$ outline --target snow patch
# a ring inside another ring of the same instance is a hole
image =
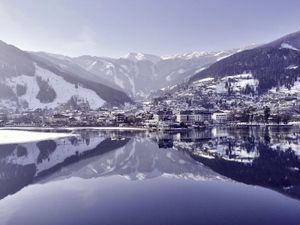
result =
[[[250,73],[243,73],[245,74],[240,74],[229,76],[223,77],[222,80],[235,79],[240,79],[253,78],[253,75]]]
[[[77,135],[69,133],[56,133],[36,132],[31,131],[11,130],[0,130],[0,144],[10,144],[23,143],[27,143],[41,141],[48,140],[52,140],[69,137],[76,136],[78,136]]]
[[[207,82],[213,81],[214,79],[215,78],[207,77],[209,78],[205,78],[192,82],[195,84]]]
[[[27,90],[25,94],[19,97],[19,101],[27,101],[29,109],[44,108],[55,108],[69,101],[73,95],[79,99],[89,103],[90,107],[93,109],[97,109],[102,106],[106,102],[101,98],[99,97],[97,93],[92,90],[83,87],[79,85],[76,88],[75,85],[68,82],[61,77],[47,70],[36,65],[36,71],[35,76],[30,76],[22,75],[17,77],[9,78],[5,81],[9,86],[15,90],[17,83],[27,87]],[[40,90],[35,77],[41,77],[42,79],[47,81],[49,85],[53,88],[56,94],[56,97],[53,102],[49,103],[41,103],[39,99],[36,98]]]
[[[293,95],[294,94],[299,94],[300,92],[300,81],[296,81],[293,86],[289,89],[287,87],[283,86],[279,87],[280,88],[275,88],[275,87],[270,90],[271,93],[281,92],[281,93]]]
[[[194,58],[198,58],[204,56],[211,54],[210,53],[203,51],[199,52],[197,51],[193,51],[195,52],[180,54],[171,55],[161,56],[161,57],[162,60],[166,60],[181,59],[189,60]]]
[[[195,74],[200,72],[206,69],[206,67],[204,67],[197,69],[195,72]]]
[[[289,49],[298,51],[300,50],[287,43],[282,43],[281,45],[281,49]]]

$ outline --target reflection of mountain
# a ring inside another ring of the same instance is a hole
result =
[[[292,150],[284,152],[275,150],[264,144],[260,143],[257,148],[260,154],[251,164],[245,164],[234,161],[230,161],[220,158],[209,158],[198,155],[192,155],[194,159],[200,162],[222,175],[237,181],[253,185],[258,185],[274,189],[294,197],[300,198],[300,175],[299,171],[300,163],[299,159]]]
[[[108,176],[121,176],[131,180],[140,180],[149,179],[161,176],[169,176],[184,179],[202,180],[215,179],[219,177],[225,177],[248,184],[261,186],[273,189],[298,199],[300,198],[300,161],[299,156],[300,136],[298,131],[289,131],[269,129],[242,129],[238,130],[222,129],[215,129],[211,130],[194,131],[179,133],[146,133],[90,132],[81,133],[81,137],[74,137],[50,141],[45,141],[16,145],[0,145],[0,199],[19,190],[25,186],[34,182],[45,182],[73,177],[78,177],[86,179]]]
[[[43,141],[36,143],[32,143],[17,145],[4,145],[0,146],[0,199],[19,190],[25,186],[54,172],[70,164],[75,163],[83,159],[103,154],[110,151],[123,146],[130,140],[127,138],[120,140],[113,140],[110,138],[101,137],[97,134],[86,134],[79,137],[74,137],[66,139]]]
[[[194,159],[202,163],[221,175],[243,183],[254,185],[258,185],[277,190],[296,198],[300,198],[300,162],[298,149],[300,144],[300,138],[297,139],[297,135],[285,132],[281,130],[277,131],[267,129],[255,131],[251,130],[232,131],[228,131],[226,136],[215,137],[208,141],[200,142],[187,145],[180,142],[175,145],[178,148],[189,152]]]
[[[159,149],[157,145],[153,140],[142,135],[127,133],[110,133],[102,132],[99,137],[99,133],[86,132],[82,133],[80,137],[74,137],[56,140],[52,140],[16,145],[9,145],[1,146],[0,165],[1,176],[0,179],[0,199],[8,195],[16,192],[28,184],[35,182],[46,182],[51,180],[77,176],[83,178],[119,175],[131,180],[139,180],[152,178],[160,176],[167,176],[178,177],[186,179],[200,180],[215,179],[218,175],[193,160],[188,154],[168,148],[164,149]]]
[[[77,176],[83,178],[87,178],[105,176],[120,175],[131,180],[140,180],[152,178],[160,176],[166,176],[179,177],[187,179],[202,180],[206,180],[218,176],[214,172],[204,167],[192,159],[191,159],[189,155],[169,148],[167,149],[159,149],[156,143],[147,138],[138,138],[136,137],[130,141],[127,145],[114,151],[111,151],[103,155],[93,158],[82,160],[78,163],[67,167],[63,170],[48,179],[59,179],[62,177],[70,177]]]

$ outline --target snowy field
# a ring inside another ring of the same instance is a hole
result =
[[[76,134],[66,133],[54,133],[36,132],[32,131],[16,130],[9,130],[1,129],[0,132],[0,144],[9,144],[26,143],[39,141],[50,140],[54,140],[56,139],[77,136]]]

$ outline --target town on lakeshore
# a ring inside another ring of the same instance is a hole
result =
[[[205,79],[195,82],[192,86],[178,85],[176,88],[176,94],[173,94],[172,87],[164,90],[148,99],[134,104],[125,104],[125,106],[113,106],[101,107],[96,110],[90,108],[88,103],[82,102],[72,105],[63,105],[54,109],[42,109],[26,110],[20,111],[16,110],[2,109],[0,116],[0,126],[9,127],[67,127],[132,127],[143,128],[153,130],[174,130],[200,128],[204,128],[218,125],[227,126],[291,126],[300,123],[300,97],[296,94],[291,94],[283,92],[274,92],[270,91],[263,95],[257,95],[253,87],[249,85],[253,78],[250,76],[240,76],[230,80],[231,84],[223,80]],[[223,89],[219,87],[223,84]]]

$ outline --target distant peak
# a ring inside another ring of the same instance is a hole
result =
[[[142,53],[138,53],[133,52],[129,53],[121,57],[122,58],[133,60],[139,60],[137,61],[143,60],[145,59],[145,55]]]
[[[175,58],[182,59],[189,59],[201,57],[206,55],[210,54],[209,52],[201,51],[192,51],[194,52],[185,53],[181,54],[169,55],[162,56],[161,58],[165,60],[170,59],[177,59]]]
[[[133,53],[129,53],[121,57],[121,59],[127,59],[133,61],[150,61],[154,63],[155,63],[161,60],[162,59],[158,56],[150,54],[139,53],[131,52]]]

